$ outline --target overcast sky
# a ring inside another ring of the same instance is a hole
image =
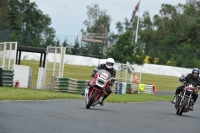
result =
[[[107,14],[111,16],[112,20],[110,29],[112,30],[110,31],[116,32],[115,23],[119,21],[124,22],[124,18],[126,17],[130,20],[132,12],[134,8],[139,1],[140,0],[30,0],[31,2],[35,2],[39,9],[42,10],[44,14],[48,14],[50,16],[52,24],[51,25],[56,31],[56,35],[61,41],[65,38],[66,38],[72,43],[74,42],[78,32],[84,27],[83,22],[83,21],[87,19],[86,16],[87,8],[85,8],[89,5],[98,4],[100,8],[101,9],[105,9],[107,10]],[[142,15],[144,11],[149,11],[151,16],[158,14],[162,4],[163,3],[174,5],[176,5],[179,3],[185,4],[187,0],[141,0],[140,9],[139,15],[141,16]]]

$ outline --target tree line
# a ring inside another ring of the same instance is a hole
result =
[[[126,62],[140,64],[147,63],[182,67],[191,68],[200,66],[200,48],[200,0],[191,0],[184,4],[171,5],[169,4],[162,4],[159,13],[152,17],[148,11],[145,11],[140,18],[138,37],[137,44],[134,40],[138,16],[136,16],[131,24],[128,18],[123,18],[125,19],[116,23],[117,34],[110,30],[110,25],[112,21],[112,16],[108,15],[105,9],[103,10],[96,4],[87,6],[87,19],[83,22],[84,26],[81,30],[82,34],[93,33],[106,34],[107,38],[102,41],[105,43],[85,42],[79,42],[78,38],[75,39],[73,45],[68,42],[67,37],[62,43],[56,36],[56,32],[54,28],[50,27],[51,23],[51,18],[40,10],[37,6],[35,2],[31,2],[28,0],[0,0],[0,41],[8,40],[11,41],[17,41],[19,45],[39,47],[45,47],[50,45],[57,46],[66,46],[67,50],[66,53],[70,54],[92,56],[100,58],[113,57],[117,62],[126,63]],[[92,39],[96,39],[94,35]]]
[[[18,42],[18,45],[27,46],[42,47],[46,47],[50,45],[54,46],[58,46],[62,45],[67,47],[66,53],[73,53],[73,46],[68,42],[67,37],[62,43],[56,36],[56,32],[54,28],[50,26],[51,24],[51,19],[48,15],[43,13],[38,7],[35,2],[30,2],[30,0],[1,0],[0,3],[0,40],[1,42],[6,41],[14,41]]]
[[[152,58],[159,58],[157,64],[174,66],[190,68],[195,67],[200,67],[200,48],[199,50],[200,44],[200,1],[196,0],[191,0],[185,4],[179,4],[175,6],[168,4],[162,4],[161,9],[158,14],[154,15],[151,19],[150,14],[148,11],[143,13],[142,21],[140,24],[140,38],[139,40],[142,45],[143,43],[145,47],[144,50],[145,55],[149,55]],[[153,63],[151,59],[150,63]]]

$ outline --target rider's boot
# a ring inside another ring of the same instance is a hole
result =
[[[105,94],[104,97],[101,102],[98,103],[102,106],[104,106],[103,100],[104,101],[110,94],[109,92],[106,96]]]
[[[106,91],[107,94],[105,95],[104,96],[101,102],[98,103],[102,106],[104,106],[103,100],[104,101],[112,92],[110,88],[110,91]]]
[[[104,106],[103,100],[100,102],[98,103],[102,106]]]
[[[101,100],[101,101],[97,104],[100,104],[101,106],[105,105],[103,103],[103,101],[105,98],[104,99],[105,94],[104,96],[102,92],[100,98]],[[103,98],[101,99],[101,98],[102,96]]]
[[[102,106],[104,106],[103,100],[104,101],[105,100],[107,96],[104,95],[104,97],[101,102],[98,103]]]
[[[169,101],[173,104],[177,103],[176,102],[176,95],[174,95],[174,97],[172,101]]]
[[[82,90],[81,95],[84,96],[85,91],[83,91]]]
[[[194,111],[193,107],[195,103],[196,102],[193,102],[190,107],[190,111]]]

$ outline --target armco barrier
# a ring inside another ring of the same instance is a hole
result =
[[[130,94],[131,89],[133,92],[133,93],[138,91],[138,88],[139,84],[129,83],[127,83],[127,89],[126,94]]]
[[[138,94],[142,93],[149,94],[155,94],[155,85],[151,84],[140,84],[139,87]]]
[[[131,83],[121,82],[117,82],[116,85],[116,94],[131,94],[135,92],[138,92],[138,94],[142,93],[149,94],[155,94],[156,92],[156,86],[152,84],[137,84]]]
[[[55,78],[54,89],[54,91],[64,92],[71,93],[79,94],[84,90],[86,86],[89,81],[90,80],[80,80],[69,78],[57,78],[59,77]],[[122,82],[116,82],[112,87],[112,93],[121,94],[130,94],[132,90],[132,93],[138,91],[138,94],[143,93],[149,94],[153,94],[156,92],[154,91],[155,87],[153,85],[149,84],[138,84]]]
[[[122,90],[122,82],[116,82],[116,94],[121,94]]]
[[[132,90],[132,93],[136,91],[138,91],[138,86],[140,85],[132,83],[120,82],[116,82],[116,86],[115,91],[116,89],[116,94],[130,94]]]
[[[68,92],[69,80],[69,78],[55,78],[54,89],[54,91],[67,92]]]
[[[84,90],[86,85],[89,80],[80,80],[69,78],[55,78],[54,89],[54,91],[64,92],[73,93],[79,94]]]
[[[13,70],[7,70],[0,68],[0,86],[7,87],[12,87],[13,85],[14,74]]]
[[[111,86],[112,93],[116,93],[117,89],[116,91],[116,84],[117,83],[113,84],[112,88]]]
[[[90,80],[80,80],[69,78],[57,78],[59,77],[55,78],[54,86],[52,87],[54,87],[54,91],[63,92],[71,93],[80,94],[83,90],[84,92],[84,90],[86,86],[89,81]],[[114,84],[111,89],[113,93],[116,93],[116,84]]]

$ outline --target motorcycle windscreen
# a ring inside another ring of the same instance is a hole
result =
[[[99,78],[100,77],[104,79],[107,80],[111,79],[111,75],[108,71],[101,69],[97,72],[99,74]]]

